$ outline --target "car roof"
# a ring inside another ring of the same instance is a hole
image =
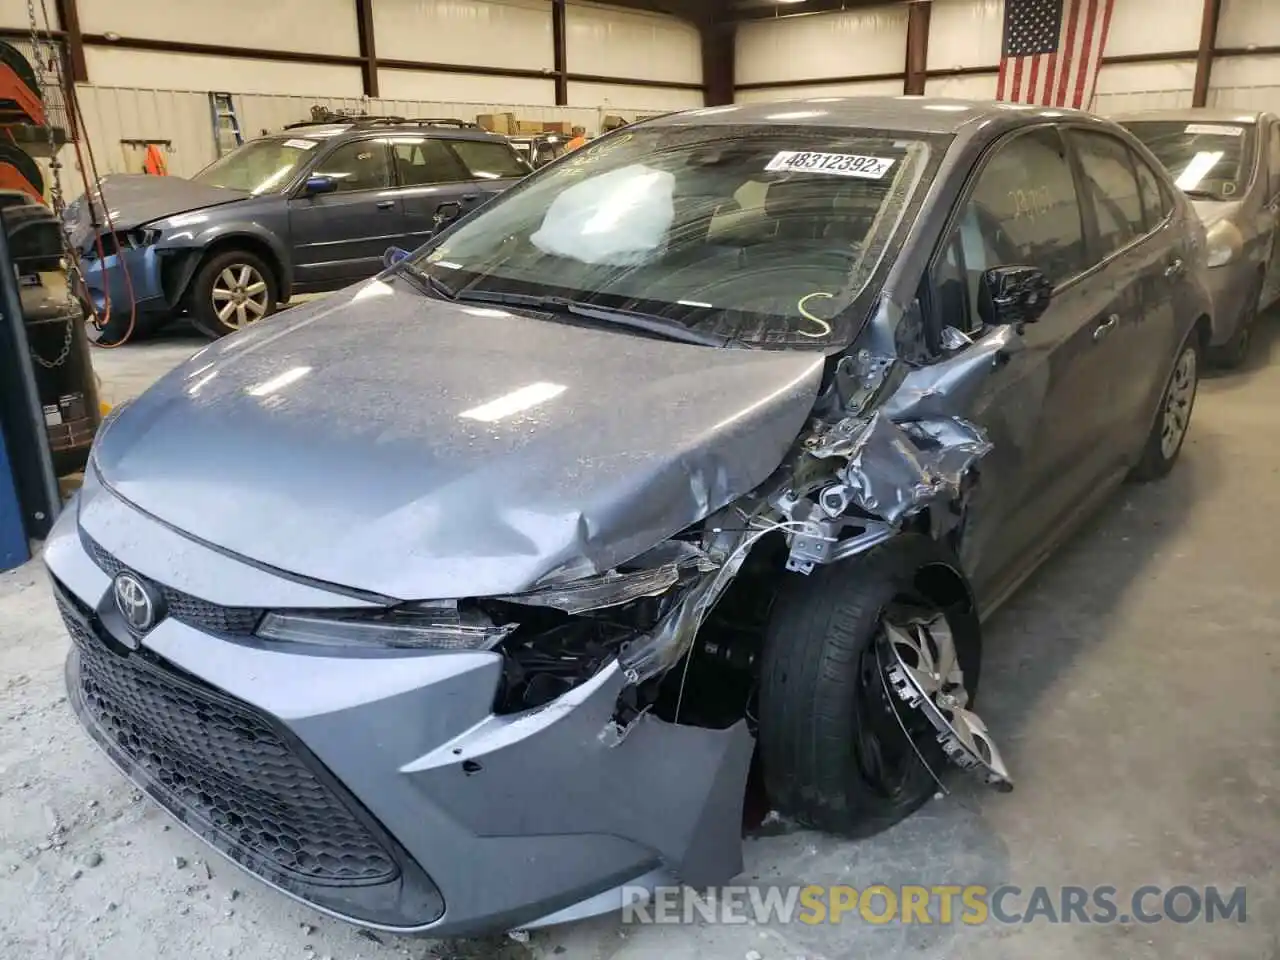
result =
[[[1199,121],[1240,123],[1257,123],[1267,115],[1262,112],[1224,108],[1182,108],[1128,112],[1111,117],[1117,122],[1124,123],[1141,120],[1158,121]]]
[[[1052,108],[990,101],[902,95],[875,97],[814,97],[694,109],[655,117],[632,126],[652,126],[701,124],[826,126],[881,129],[905,133],[956,135],[969,126],[1013,127],[1032,120],[1077,118],[1095,120],[1091,115],[1066,108]]]

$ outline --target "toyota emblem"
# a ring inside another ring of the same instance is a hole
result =
[[[116,607],[131,631],[137,634],[145,633],[155,625],[157,618],[158,598],[151,587],[132,573],[122,572],[115,577],[113,583],[113,594]]]

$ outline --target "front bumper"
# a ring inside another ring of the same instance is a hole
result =
[[[438,936],[475,934],[566,919],[619,905],[621,885],[678,879],[696,886],[726,881],[741,869],[741,804],[753,743],[743,723],[722,731],[673,725],[646,715],[619,744],[602,736],[625,682],[615,664],[541,710],[501,717],[491,712],[502,668],[499,654],[412,652],[354,657],[265,644],[214,611],[283,607],[352,607],[361,601],[260,568],[191,541],[140,513],[88,477],[76,510],[64,511],[44,551],[75,644],[68,662],[69,695],[81,721],[122,770],[188,827],[267,883],[330,914],[370,927]],[[113,624],[109,572],[125,567],[165,587],[170,613],[130,651]]]
[[[138,313],[168,313],[172,306],[167,302],[162,288],[160,259],[154,245],[125,250],[102,257],[82,258],[81,267],[89,300],[96,313],[101,316],[110,308],[112,313],[129,312],[131,304]]]

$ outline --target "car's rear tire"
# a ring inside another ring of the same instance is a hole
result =
[[[1248,294],[1236,331],[1226,343],[1210,349],[1207,359],[1215,367],[1231,370],[1240,368],[1247,361],[1252,341],[1252,332],[1257,320],[1264,281],[1264,277],[1260,275]]]
[[[904,819],[930,799],[947,760],[925,715],[904,705],[890,693],[880,637],[886,619],[901,609],[937,611],[951,630],[971,700],[978,680],[978,621],[967,596],[929,599],[919,587],[922,572],[942,565],[960,582],[956,560],[941,546],[927,536],[906,533],[851,561],[817,568],[809,577],[788,578],[781,588],[766,635],[759,695],[759,744],[766,791],[775,809],[807,826],[853,837],[873,835]]]
[[[260,320],[275,312],[279,294],[279,286],[274,270],[257,255],[246,250],[234,249],[216,254],[201,265],[192,283],[190,305],[192,324],[209,338],[219,338]]]
[[[1162,478],[1170,472],[1180,453],[1189,427],[1198,385],[1201,356],[1198,330],[1192,330],[1180,349],[1138,462],[1131,474],[1131,479],[1141,482],[1147,482]]]

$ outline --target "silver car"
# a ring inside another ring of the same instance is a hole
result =
[[[1269,113],[1245,113],[1220,109],[1189,109],[1135,114],[1118,118],[1168,169],[1206,224],[1209,244],[1208,261],[1214,312],[1210,358],[1223,366],[1237,367],[1247,358],[1253,324],[1259,312],[1280,298],[1280,259],[1276,247],[1277,225],[1280,221],[1280,119]]]
[[[1003,790],[1012,777],[974,706],[984,618],[1126,477],[1153,481],[1172,470],[1188,430],[1209,321],[1203,226],[1170,178],[1120,126],[1079,112],[919,98],[828,99],[708,108],[635,123],[550,164],[370,280],[217,341],[105,423],[76,505],[59,519],[44,552],[70,636],[69,702],[92,737],[153,798],[220,851],[286,893],[365,926],[445,936],[553,922],[618,906],[627,886],[724,883],[742,868],[741,829],[772,808],[809,826],[858,837],[882,830],[929,802],[949,761]]]

